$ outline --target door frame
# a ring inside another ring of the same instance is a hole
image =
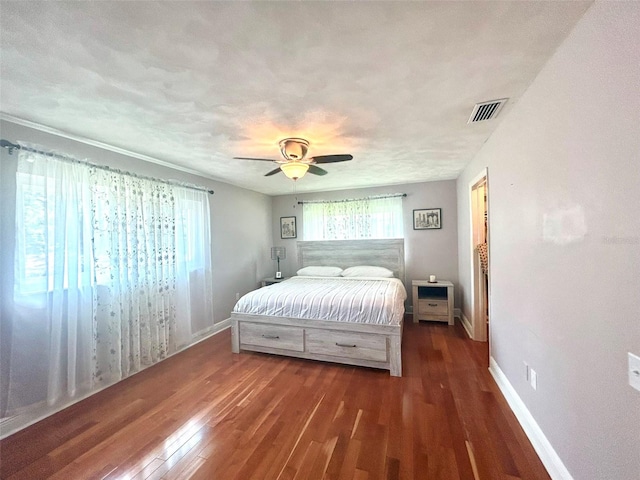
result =
[[[488,170],[485,166],[480,173],[469,182],[469,204],[470,238],[469,242],[470,246],[470,273],[471,287],[470,292],[471,310],[470,314],[471,332],[471,339],[484,342],[489,340],[488,328],[481,310],[482,304],[479,300],[484,294],[484,289],[487,288],[487,303],[486,308],[490,310],[491,305],[490,298],[490,288],[491,282],[487,281],[487,286],[485,287],[483,275],[480,269],[480,265],[478,257],[475,250],[476,244],[476,223],[481,216],[478,215],[480,205],[475,191],[484,181],[485,187],[485,193],[487,197],[486,209],[487,215],[487,223],[486,242],[489,247],[490,228],[489,227],[489,183]],[[484,208],[482,208],[483,214],[484,216]]]

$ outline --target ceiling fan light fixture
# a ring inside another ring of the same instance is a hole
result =
[[[289,161],[299,161],[305,158],[308,150],[309,143],[307,140],[300,138],[287,138],[280,141],[279,144],[282,155]]]
[[[349,154],[340,154],[313,156],[305,159],[308,151],[309,143],[306,139],[294,137],[282,139],[279,143],[280,148],[283,159],[275,160],[264,158],[238,157],[234,159],[273,162],[280,166],[265,174],[266,177],[272,176],[282,172],[289,178],[295,181],[304,176],[308,171],[310,174],[322,176],[329,172],[317,166],[319,164],[325,164],[343,162],[352,160],[353,156]]]
[[[296,180],[303,177],[309,169],[309,164],[308,164],[295,161],[279,165],[284,174],[289,178],[295,181]]]

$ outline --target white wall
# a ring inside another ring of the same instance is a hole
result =
[[[459,221],[459,273],[464,311],[469,316],[470,269],[469,248],[469,181],[487,165],[489,170],[491,297],[491,350],[493,356],[574,479],[640,479],[640,393],[627,385],[627,351],[640,354],[640,77],[640,2],[597,2],[588,11],[457,181]],[[536,392],[526,383],[524,360],[539,373]]]
[[[281,196],[273,197],[273,244],[285,246],[287,250],[287,259],[280,264],[284,276],[294,275],[298,268],[297,261],[296,240],[302,240],[303,225],[302,206],[296,202],[307,200],[331,200],[351,198],[362,198],[366,196],[393,193],[406,193],[407,197],[403,199],[406,283],[409,297],[407,303],[411,306],[411,295],[410,288],[412,279],[428,279],[429,274],[435,274],[439,279],[452,281],[456,285],[458,280],[457,249],[457,230],[456,181],[439,181],[400,185]],[[413,230],[413,209],[442,208],[442,229],[432,230]],[[297,216],[298,238],[295,240],[280,240],[280,218],[284,216]],[[275,272],[275,261],[271,267]]]
[[[208,187],[216,191],[210,198],[212,237],[213,293],[214,318],[202,322],[210,326],[228,318],[235,303],[235,292],[243,294],[256,288],[262,278],[270,273],[271,267],[269,252],[271,245],[271,198],[265,195],[134,158],[2,120],[0,124],[2,138],[14,142],[20,140],[41,144],[44,148],[56,150],[81,158],[87,158],[93,162],[144,175],[166,179],[174,179]],[[188,156],[188,148],[184,153]]]

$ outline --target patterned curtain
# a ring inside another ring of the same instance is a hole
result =
[[[303,240],[334,240],[357,239],[402,238],[403,232],[402,197],[398,196],[319,202],[304,202],[303,207]]]
[[[176,326],[176,230],[174,186],[102,170],[91,169],[91,199],[92,249],[97,287],[95,316],[96,330],[96,374],[99,381],[123,378],[147,365],[157,362],[176,350],[175,332]]]
[[[210,211],[207,193],[110,170],[70,159],[65,160],[21,150],[16,167],[15,230],[13,289],[2,289],[2,341],[3,360],[0,411],[4,428],[7,419],[24,424],[77,398],[135,373],[192,343],[194,334],[213,325],[211,271]]]

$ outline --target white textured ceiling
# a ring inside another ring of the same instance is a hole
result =
[[[208,176],[271,195],[292,193],[292,182],[282,175],[263,177],[275,164],[233,160],[234,155],[279,158],[278,140],[299,135],[311,141],[310,155],[352,153],[354,161],[325,166],[328,176],[307,175],[296,183],[298,192],[439,180],[456,178],[592,2],[67,2],[1,2],[1,109],[6,114],[201,172]],[[470,125],[466,123],[474,103],[505,97],[511,99],[497,119]]]

